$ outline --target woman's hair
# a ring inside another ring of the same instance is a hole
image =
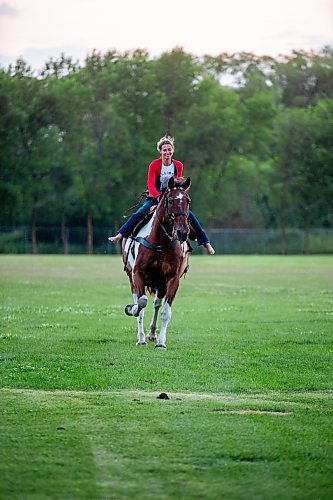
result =
[[[166,135],[159,139],[159,140],[157,143],[157,151],[159,151],[160,152],[163,145],[168,144],[170,144],[174,150],[174,138],[168,135]]]

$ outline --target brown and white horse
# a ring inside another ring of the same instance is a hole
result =
[[[171,307],[179,286],[180,279],[187,270],[190,247],[187,242],[189,231],[188,218],[190,199],[187,193],[191,184],[190,178],[184,179],[176,179],[172,177],[169,181],[167,190],[161,197],[156,209],[149,223],[140,230],[136,237],[126,239],[123,250],[123,259],[130,282],[134,303],[126,306],[125,311],[127,315],[137,317],[138,332],[137,337],[137,345],[144,345],[150,341],[156,341],[155,348],[166,349],[166,335],[168,324],[171,318]],[[143,326],[144,312],[147,302],[146,289],[150,292],[155,292],[154,305],[154,311],[148,335],[145,335]],[[161,325],[158,337],[156,336],[158,313],[161,306]]]

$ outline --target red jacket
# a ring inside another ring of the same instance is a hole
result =
[[[159,158],[154,160],[149,164],[148,171],[147,187],[149,192],[148,196],[157,197],[161,194],[159,190],[160,186],[160,175],[162,167],[162,160],[163,159]],[[183,165],[180,161],[172,159],[172,161],[175,166],[175,177],[178,178],[182,176],[183,169]]]

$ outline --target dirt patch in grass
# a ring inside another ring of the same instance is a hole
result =
[[[218,412],[230,414],[237,414],[241,415],[254,414],[260,414],[279,415],[286,415],[290,414],[290,412],[284,411],[268,410],[250,409],[214,409],[212,411],[214,412]]]

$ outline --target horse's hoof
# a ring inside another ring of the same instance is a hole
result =
[[[131,311],[132,306],[130,304],[126,306],[124,310],[125,314],[129,316],[132,316]]]
[[[166,349],[166,345],[162,344],[158,344],[154,347],[157,349],[163,350]]]
[[[136,344],[138,346],[148,345],[146,344],[148,343],[144,341],[142,342],[138,341]]]

